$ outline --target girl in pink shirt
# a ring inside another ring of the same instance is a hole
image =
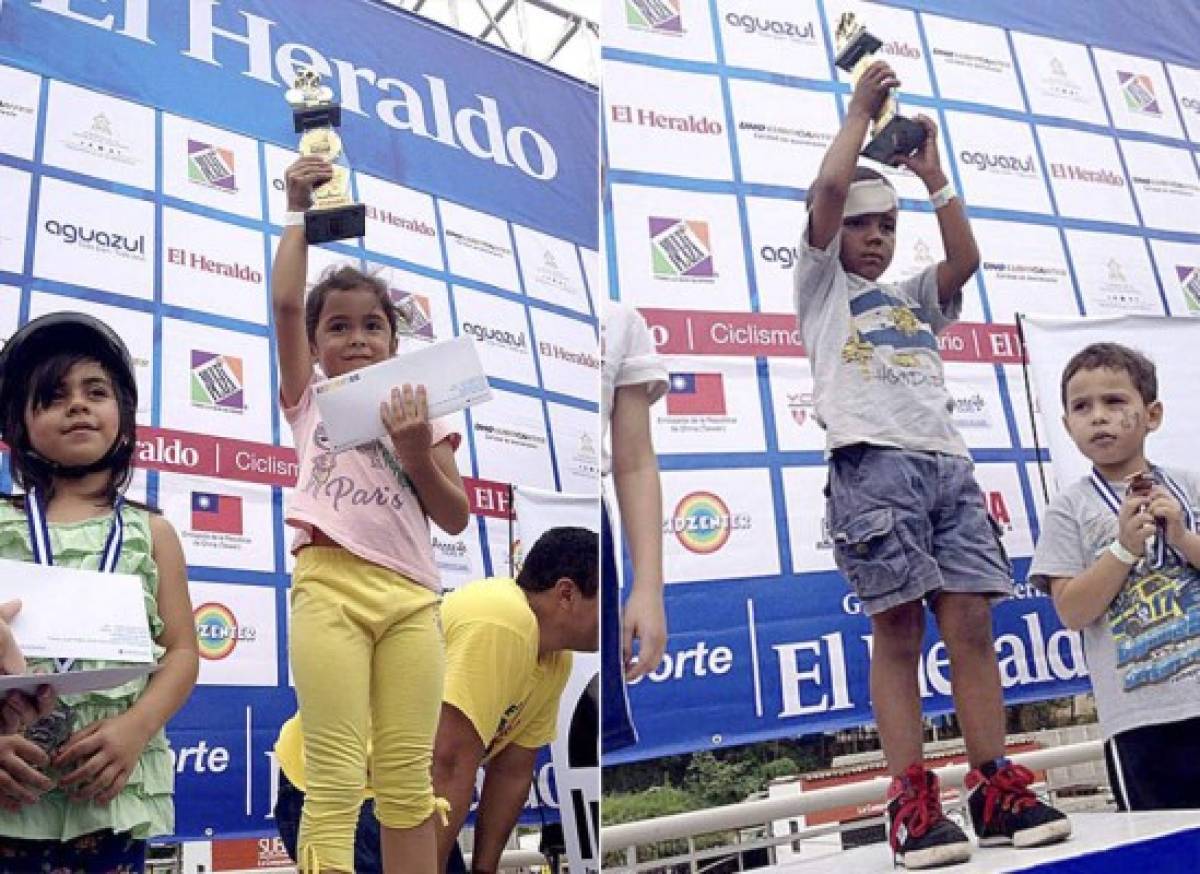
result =
[[[384,283],[347,265],[327,272],[304,299],[307,247],[302,224],[289,221],[277,250],[271,281],[283,412],[293,430],[301,468],[285,521],[296,529],[291,616],[290,657],[302,719],[307,770],[307,794],[298,841],[300,870],[352,872],[354,832],[368,776],[367,743],[373,746],[370,781],[375,793],[385,871],[427,873],[435,870],[436,844],[432,814],[446,805],[434,796],[429,771],[441,700],[444,653],[438,611],[440,584],[433,560],[428,518],[450,533],[461,533],[468,521],[468,502],[453,456],[460,437],[440,422],[429,422],[424,386],[396,387],[379,412],[390,439],[356,449],[332,452],[311,394],[314,365],[329,379],[384,360],[396,353],[398,316]],[[298,213],[309,207],[312,188],[332,178],[329,162],[308,156],[295,162],[285,173],[289,212]]]

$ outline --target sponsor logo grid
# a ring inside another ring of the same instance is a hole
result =
[[[87,308],[94,293],[138,299],[103,307],[143,320],[160,348],[132,350],[146,374],[135,459],[139,471],[131,494],[159,506],[184,541],[202,668],[197,692],[171,726],[181,793],[178,802],[178,835],[205,838],[229,832],[273,831],[266,780],[277,772],[262,744],[295,707],[288,680],[286,632],[290,531],[282,524],[282,503],[300,471],[286,426],[270,395],[274,354],[268,335],[270,261],[277,241],[284,149],[172,115],[172,135],[145,144],[121,118],[167,116],[166,109],[146,107],[120,94],[104,97],[105,107],[88,107],[88,92],[70,85],[73,103],[56,115],[65,141],[55,161],[34,162],[35,148],[10,152],[33,166],[28,175],[42,187],[27,212],[36,224],[31,272],[25,276],[21,258],[0,263],[14,311],[0,341],[16,329],[20,310]],[[510,217],[476,213],[451,222],[437,211],[438,196],[378,180],[371,185],[366,242],[345,241],[317,256],[382,269],[410,340],[429,342],[464,334],[583,372],[598,372],[593,272],[585,266],[595,253],[568,239],[539,234],[522,236],[518,262]],[[435,531],[431,546],[448,588],[508,569],[491,563],[492,540],[508,538],[509,482],[559,488],[560,477],[551,461],[556,435],[542,426],[551,406],[573,416],[597,416],[598,387],[579,379],[550,388],[531,365],[528,376],[510,386],[532,414],[474,434],[460,414],[460,466],[479,475],[464,477],[473,519],[460,536]],[[563,488],[590,483],[598,476],[599,447],[579,424],[557,450]],[[100,159],[124,168],[159,161],[157,178],[140,198],[97,182],[91,167]],[[32,101],[14,91],[0,105],[6,131],[28,121],[30,143],[49,137],[46,118],[38,119],[36,89]],[[235,821],[216,823],[201,803],[200,782],[222,797],[246,794],[246,810]],[[474,455],[493,433],[528,452],[499,471]],[[511,306],[520,329],[496,331],[488,307]],[[44,89],[58,83],[0,63],[0,77],[20,76]],[[459,273],[443,253],[456,246],[470,254],[472,270]],[[512,279],[502,284],[490,279],[488,261],[504,262]],[[233,734],[246,719],[244,744],[211,740]],[[463,304],[467,291],[485,312],[471,313]],[[541,294],[525,299],[525,285],[537,282]],[[163,223],[154,221],[155,201],[162,203]],[[538,821],[538,801],[524,815]],[[478,169],[482,186],[494,168]],[[552,802],[544,817],[558,818]]]
[[[824,435],[801,333],[792,314],[792,282],[805,210],[788,174],[805,148],[823,151],[833,134],[814,109],[800,126],[777,121],[746,98],[772,73],[771,88],[813,101],[848,90],[825,70],[800,72],[779,50],[804,51],[809,4],[787,10],[760,0],[717,0],[709,9],[660,5],[659,51],[646,48],[653,25],[645,15],[613,25],[638,31],[635,58],[616,35],[609,57],[624,94],[666,69],[725,83],[720,102],[679,113],[661,98],[650,112],[628,101],[607,106],[604,124],[611,131],[641,125],[672,136],[681,157],[664,180],[660,156],[613,152],[606,185],[614,207],[607,219],[611,291],[640,310],[670,371],[667,393],[650,414],[664,479],[663,534],[669,616],[680,634],[661,666],[631,690],[643,741],[614,762],[869,722],[862,667],[851,664],[848,648],[867,628],[832,559],[834,528],[824,509]],[[1200,314],[1200,230],[1145,221],[1140,202],[1148,193],[1176,201],[1200,195],[1197,173],[1146,160],[1147,169],[1127,167],[1123,128],[1108,121],[1115,95],[1125,112],[1154,120],[1174,115],[1178,93],[1192,101],[1181,110],[1200,112],[1200,100],[1175,84],[1174,94],[1143,62],[1109,70],[1092,64],[1093,47],[1069,42],[1069,34],[1031,44],[1006,29],[963,22],[990,32],[978,46],[946,42],[957,26],[930,27],[928,13],[864,5],[863,20],[888,20],[883,57],[893,63],[930,64],[936,90],[901,106],[907,116],[925,111],[939,123],[943,163],[995,244],[965,292],[963,320],[938,337],[951,415],[976,460],[985,505],[1013,562],[1018,598],[1001,608],[997,642],[1009,700],[1035,700],[1087,687],[1078,636],[1061,629],[1050,605],[1024,582],[1043,507],[1037,459],[1049,456],[1032,441],[1015,313],[1047,311],[1057,315],[1108,313]],[[940,240],[927,208],[901,211],[911,230],[891,272],[912,275],[941,259]],[[736,180],[687,171],[688,144],[724,136],[729,142]],[[722,35],[726,60],[679,59],[677,30],[709,28]],[[1107,231],[1119,238],[1086,278],[1079,270],[1080,232]],[[828,62],[839,3],[813,7],[817,48]],[[1136,255],[1157,228],[1174,231],[1181,249],[1151,260]],[[922,687],[932,713],[950,709],[945,678],[925,670]],[[1184,135],[1141,127],[1138,142],[1194,154]],[[750,270],[747,308],[723,298],[744,264]],[[694,721],[679,718],[695,701],[709,702]],[[901,182],[901,199],[918,201],[924,193]],[[774,179],[754,168],[771,168],[768,146],[776,147]],[[730,659],[717,670],[707,656],[717,650]],[[1002,82],[1005,95],[991,94],[979,82]],[[944,663],[944,649],[927,655]]]

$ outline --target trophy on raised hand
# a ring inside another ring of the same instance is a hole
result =
[[[899,115],[897,101],[893,92],[884,101],[873,120],[870,140],[861,154],[881,163],[890,164],[895,156],[910,156],[923,146],[926,135],[925,129],[916,121]],[[874,60],[874,54],[882,45],[881,40],[874,36],[862,25],[858,24],[854,12],[846,12],[840,18],[835,36],[837,51],[835,65],[850,74],[854,86]]]
[[[297,74],[293,88],[286,91],[285,98],[292,107],[295,131],[300,134],[299,150],[302,155],[323,157],[332,164],[333,177],[313,190],[313,205],[305,212],[305,235],[308,243],[315,244],[340,239],[363,236],[365,232],[365,206],[352,201],[350,194],[350,169],[346,161],[342,141],[335,129],[341,124],[341,106],[333,99],[332,89],[321,85],[319,74],[307,68]]]

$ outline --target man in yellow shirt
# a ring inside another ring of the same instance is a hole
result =
[[[555,738],[560,697],[571,670],[571,651],[596,651],[599,642],[598,577],[598,536],[584,528],[560,527],[546,531],[529,552],[516,580],[496,578],[477,581],[447,595],[442,605],[447,661],[442,710],[434,748],[433,779],[435,793],[451,802],[450,822],[438,832],[439,866],[445,871],[470,808],[478,767],[484,766],[485,777],[476,814],[472,867],[474,874],[497,871],[500,855],[528,797],[538,749]],[[298,716],[283,726],[275,751],[285,778],[298,790],[303,791],[303,763]],[[275,815],[285,843],[300,807],[282,791]],[[358,842],[369,841],[377,825],[371,816],[359,826]],[[355,861],[359,874],[371,870],[369,857]]]

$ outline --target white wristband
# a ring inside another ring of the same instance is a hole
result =
[[[298,211],[287,211],[284,215],[283,225],[288,227],[293,226],[303,226],[305,223],[305,213]]]
[[[936,211],[940,209],[948,204],[953,198],[959,196],[952,182],[948,182],[945,186],[930,195],[930,201]]]
[[[1131,566],[1138,563],[1139,557],[1128,550],[1120,543],[1119,539],[1114,539],[1107,550],[1121,562]]]

